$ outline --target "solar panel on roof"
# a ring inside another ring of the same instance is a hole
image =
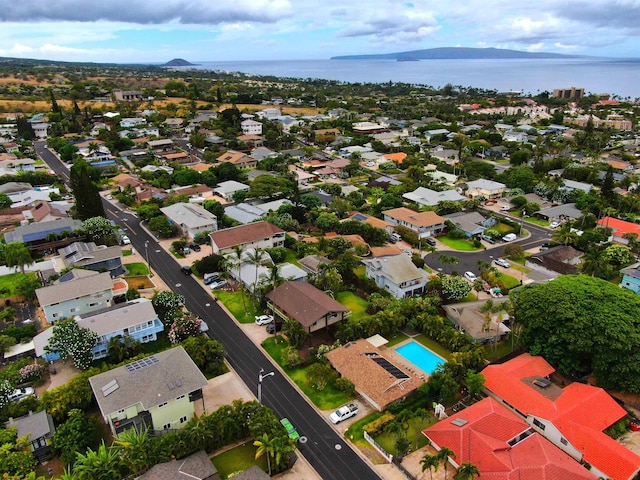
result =
[[[120,385],[116,382],[118,381],[114,379],[105,385],[101,388],[103,395],[106,397],[117,390],[118,390],[119,386]]]
[[[363,214],[359,213],[356,213],[352,218],[357,221],[363,221],[367,219],[367,216]]]
[[[125,366],[126,370],[130,373],[132,373],[139,370],[153,365],[158,363],[160,361],[154,356],[150,356],[133,362]]]
[[[407,379],[411,377],[387,360],[387,359],[376,354],[368,354],[366,355],[383,368],[389,373],[398,379]]]

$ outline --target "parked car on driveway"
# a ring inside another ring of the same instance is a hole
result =
[[[631,431],[640,431],[640,420],[636,419],[631,421],[629,427]]]
[[[332,413],[331,413],[330,417],[330,421],[335,424],[337,424],[349,418],[358,414],[359,410],[358,406],[354,402],[341,407]]]
[[[30,396],[35,395],[35,390],[31,387],[26,387],[24,388],[20,388],[16,389],[9,395],[8,400],[11,401],[19,401]]]
[[[259,316],[255,316],[255,322],[256,324],[261,326],[269,324],[273,322],[273,316],[271,315],[261,315]]]
[[[266,332],[270,334],[273,334],[282,330],[282,323],[269,323],[266,328]]]
[[[507,261],[507,260],[500,258],[494,260],[495,264],[501,266],[505,268],[510,268],[511,266],[510,262]]]
[[[201,246],[198,244],[193,242],[189,244],[189,248],[194,251],[196,252],[200,252],[201,250]]]
[[[210,284],[210,289],[213,290],[220,288],[226,285],[227,285],[228,282],[226,280],[222,279],[223,280],[217,280]]]
[[[428,245],[432,246],[436,246],[437,244],[436,240],[435,239],[431,237],[427,237],[425,240]]]
[[[477,278],[477,276],[472,272],[468,271],[464,273],[464,278],[472,282],[476,280]]]
[[[131,242],[128,236],[126,235],[122,235],[121,238],[121,242],[123,245],[127,245],[131,244]]]
[[[503,242],[510,242],[516,240],[517,236],[513,233],[510,233],[502,237]]]
[[[549,228],[554,229],[560,227],[561,223],[557,221],[554,221],[550,223]]]

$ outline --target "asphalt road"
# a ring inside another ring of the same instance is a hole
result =
[[[479,271],[477,263],[480,260],[491,263],[493,259],[503,257],[503,248],[509,243],[498,243],[490,249],[473,252],[441,251],[427,254],[424,258],[427,265],[433,269],[449,274],[455,271],[459,273],[470,271],[478,275]],[[509,244],[517,244],[523,247],[525,250],[541,246],[544,242],[550,242],[551,230],[549,229],[525,222],[524,229],[531,234],[523,239],[519,239]],[[441,263],[438,256],[442,253],[459,258],[458,264],[452,265],[446,265]],[[497,216],[508,218],[514,221],[519,221],[520,219],[503,213],[493,212]]]
[[[275,370],[276,374],[263,380],[262,397],[263,403],[273,409],[280,418],[288,417],[307,442],[297,444],[300,451],[323,479],[374,479],[380,477],[336,432],[318,412],[274,367],[270,360],[241,330],[236,323],[191,276],[184,275],[171,255],[159,247],[155,238],[148,234],[140,225],[140,220],[134,215],[121,211],[103,199],[108,218],[114,220],[126,230],[133,246],[148,259],[153,269],[172,290],[185,296],[187,308],[202,318],[209,327],[208,333],[210,337],[223,343],[228,361],[251,390],[256,391],[260,369],[264,367],[265,373]],[[68,172],[65,165],[52,153],[43,147],[43,142],[37,142],[36,151],[52,170],[68,181]]]

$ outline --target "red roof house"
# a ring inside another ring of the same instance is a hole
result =
[[[598,221],[598,225],[605,227],[611,228],[613,230],[613,234],[614,240],[626,242],[623,238],[624,233],[634,233],[640,236],[640,225],[632,222],[630,222],[607,216],[599,220]]]
[[[579,461],[592,465],[592,472],[599,476],[616,480],[627,480],[633,478],[640,470],[640,457],[607,435],[602,431],[627,415],[626,411],[603,389],[589,385],[574,383],[562,388],[549,381],[548,376],[556,370],[541,357],[534,357],[527,353],[499,365],[490,365],[481,372],[485,377],[485,388],[496,398],[512,408],[519,414],[534,428],[557,446]]]
[[[446,447],[453,451],[456,457],[449,460],[456,468],[461,464],[469,462],[478,467],[482,480],[594,480],[596,477],[576,461],[533,430],[527,423],[497,401],[489,397],[424,430],[423,434],[427,436],[437,450]]]

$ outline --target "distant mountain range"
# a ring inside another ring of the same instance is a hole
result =
[[[356,60],[377,59],[398,60],[402,61],[411,60],[454,59],[507,59],[548,58],[574,58],[579,57],[574,55],[567,55],[544,52],[529,52],[505,49],[489,48],[440,47],[442,48],[437,48],[382,54],[358,55],[334,56],[330,60]]]
[[[161,66],[166,67],[178,67],[195,66],[199,64],[193,64],[185,60],[180,58],[175,58],[177,59],[174,59]]]

